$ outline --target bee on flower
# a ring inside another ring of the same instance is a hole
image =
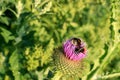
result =
[[[87,63],[85,59],[85,58],[87,54],[87,50],[85,44],[81,39],[77,38],[72,38],[68,40],[63,43],[62,47],[60,47],[56,49],[55,50],[53,56],[53,61],[56,68],[56,70],[60,71],[63,75],[63,77],[66,76],[68,76],[69,79],[72,78],[78,77],[79,78],[83,77],[89,70],[88,66],[89,67],[88,61]]]

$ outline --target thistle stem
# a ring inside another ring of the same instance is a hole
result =
[[[101,76],[101,79],[105,79],[117,77],[120,77],[120,73],[112,73],[114,74],[104,75],[106,76]]]
[[[98,73],[103,70],[106,65],[109,63],[107,62],[111,60],[111,56],[113,52],[117,46],[117,43],[115,43],[113,47],[109,50],[109,53],[105,58],[98,69],[96,73]]]
[[[116,48],[118,48],[119,42],[117,38],[118,34],[117,36],[118,32],[117,34],[117,25],[115,24],[117,24],[119,20],[117,18],[117,13],[114,11],[116,10],[115,5],[119,5],[114,3],[117,3],[113,1],[115,0],[111,0],[111,7],[112,11],[111,14],[111,18],[115,19],[117,21],[115,22],[116,21],[113,22],[112,20],[111,24],[113,28],[112,30],[111,28],[111,33],[112,31],[111,35],[114,36],[112,38],[114,42],[113,46],[112,47],[108,49],[108,53],[104,59],[102,63],[95,68],[96,69],[94,73],[93,72],[92,77],[89,77],[93,80],[93,79],[97,79],[97,76],[99,76],[99,73],[107,66],[109,61],[111,61],[113,57],[113,53],[117,52],[115,51],[119,49]],[[120,76],[120,73],[114,73],[116,74],[112,74],[107,76],[103,76],[102,78],[107,78]],[[118,8],[117,9],[118,11]],[[115,57],[115,54],[114,55]]]

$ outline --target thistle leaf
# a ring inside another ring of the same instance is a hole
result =
[[[19,72],[20,68],[20,62],[19,61],[20,57],[20,53],[19,55],[17,48],[11,55],[9,59],[10,69],[12,72],[15,79],[16,80],[21,80],[21,76],[19,75],[22,73]]]
[[[8,32],[8,30],[1,27],[0,28],[2,31],[0,34],[2,35],[6,43],[7,43],[11,40],[15,39],[15,38],[9,30]]]

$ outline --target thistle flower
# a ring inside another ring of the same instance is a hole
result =
[[[84,58],[85,58],[87,53],[86,48],[84,43],[81,39],[77,38],[72,38],[63,43],[63,46],[59,48],[55,49],[55,51],[53,55],[53,60],[57,70],[58,70],[62,73],[63,73],[64,76],[63,77],[67,76],[71,77],[75,77],[73,78],[77,77],[81,78],[82,77],[87,73],[89,69],[86,67],[88,67],[88,63],[86,62]]]
[[[79,60],[85,57],[86,55],[86,49],[84,44],[80,39],[76,38],[73,38],[69,40],[64,43],[63,46],[64,53],[66,57],[72,60]]]

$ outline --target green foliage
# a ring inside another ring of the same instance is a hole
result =
[[[7,30],[3,28],[0,28],[2,32],[1,31],[1,35],[5,38],[4,39],[7,44],[9,41],[10,40],[14,40],[15,38],[15,37],[10,35],[13,34]]]
[[[12,72],[15,80],[21,80],[20,75],[19,68],[20,70],[20,64],[19,60],[20,58],[19,54],[17,50],[15,50],[12,54],[9,59],[10,69]]]
[[[27,62],[27,67],[28,71],[34,70],[38,68],[37,67],[41,66],[41,67],[46,64],[48,64],[51,60],[50,56],[51,57],[52,56],[54,45],[53,39],[51,39],[45,50],[40,46],[41,47],[37,46],[33,47],[32,49],[28,48],[26,48],[25,53],[25,57],[27,61],[26,64]]]
[[[120,56],[119,58],[120,52],[120,16],[120,9],[119,0],[95,0],[97,1],[91,0],[55,0],[0,0],[0,80],[54,80],[58,80],[62,75],[58,72],[54,72],[52,61],[53,49],[62,45],[62,42],[72,37],[79,37],[83,39],[86,43],[88,52],[87,58],[90,64],[91,68],[87,75],[81,78],[84,79],[89,80],[100,79],[119,80],[120,76]]]

